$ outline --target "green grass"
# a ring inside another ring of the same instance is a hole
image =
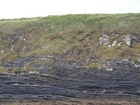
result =
[[[105,46],[100,46],[98,40],[100,36],[104,33],[113,33],[126,34],[134,32],[140,35],[140,15],[139,13],[135,14],[131,13],[129,14],[87,14],[73,15],[51,16],[46,17],[28,18],[14,19],[4,20],[0,20],[0,51],[4,50],[4,54],[1,54],[0,57],[1,58],[6,61],[9,62],[19,56],[23,57],[32,55],[33,54],[41,55],[45,56],[49,54],[63,54],[72,53],[72,49],[76,51],[77,51],[76,53],[71,55],[77,60],[77,62],[79,58],[80,60],[89,59],[92,54],[92,53],[96,51],[96,55],[101,56],[101,60],[104,61],[116,58],[121,59],[123,58],[122,53],[126,54],[129,50],[131,53],[131,58],[135,59],[140,54],[139,45],[135,44],[133,48],[134,49],[126,48],[126,45],[119,47],[115,46],[115,47],[108,48]],[[25,41],[18,41],[14,42],[9,38],[12,36],[17,36],[22,37],[26,39]],[[84,39],[89,37],[90,41],[87,46],[85,44]],[[11,52],[11,48],[13,44],[15,53]],[[78,49],[82,51],[82,53],[78,55],[78,50]],[[95,62],[95,59],[92,59],[91,62]],[[88,50],[90,54],[87,54],[86,50],[87,52]]]

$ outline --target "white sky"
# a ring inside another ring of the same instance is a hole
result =
[[[85,14],[92,13],[90,14],[99,13],[136,13],[140,13],[140,0],[0,0],[0,19],[16,18],[29,17],[34,17],[43,16],[54,15],[73,14],[82,14],[87,13]]]

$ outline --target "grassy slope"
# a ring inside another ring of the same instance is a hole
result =
[[[103,61],[114,58],[121,59],[123,58],[122,54],[130,54],[131,58],[135,60],[137,56],[140,56],[140,45],[139,43],[135,44],[135,42],[133,48],[130,48],[125,45],[118,47],[107,48],[107,47],[103,45],[99,45],[99,41],[98,40],[100,36],[104,33],[111,33],[126,34],[134,32],[140,35],[140,14],[85,14],[81,15],[73,15],[53,16],[33,18],[28,18],[9,20],[0,20],[0,51],[4,50],[4,54],[0,53],[0,58],[6,61],[6,62],[10,62],[11,61],[17,57],[21,57],[28,56],[34,54],[40,55],[42,56],[57,54],[64,54],[71,53],[72,57],[75,61],[80,62],[83,60],[88,59],[92,56],[100,56],[100,60]],[[21,40],[13,41],[9,38],[12,36],[12,37],[19,36]],[[90,64],[89,67],[90,67],[98,66],[92,63],[97,61],[96,60],[96,59],[92,59]],[[91,42],[85,43],[84,41],[85,38],[89,38]],[[14,52],[11,51],[12,46],[14,46]],[[72,48],[76,52],[74,53],[72,52]],[[2,71],[5,68],[1,67],[0,67]]]

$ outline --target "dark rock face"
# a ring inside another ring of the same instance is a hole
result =
[[[59,59],[52,57],[53,62],[49,63],[47,62],[43,64],[42,63],[38,64],[35,63],[30,66],[41,68],[40,69],[37,74],[36,72],[31,73],[27,72],[28,73],[11,74],[12,75],[6,74],[1,74],[0,77],[0,99],[1,101],[9,99],[13,99],[13,100],[17,99],[22,100],[44,100],[48,99],[51,100],[55,99],[74,98],[79,98],[90,99],[98,97],[115,98],[140,98],[140,66],[136,65],[134,62],[127,60],[129,61],[109,61],[104,64],[102,68],[98,68],[88,69],[83,68],[79,65],[77,65],[71,62],[60,62]],[[18,59],[14,60],[11,64],[12,65],[14,64],[24,68],[25,61],[28,61],[26,62],[34,60],[39,58],[37,57],[32,57],[32,59],[23,58],[19,60]]]

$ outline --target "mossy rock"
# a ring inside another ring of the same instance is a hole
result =
[[[1,66],[0,67],[0,72],[3,73],[1,72],[6,72],[7,70],[5,67]]]

